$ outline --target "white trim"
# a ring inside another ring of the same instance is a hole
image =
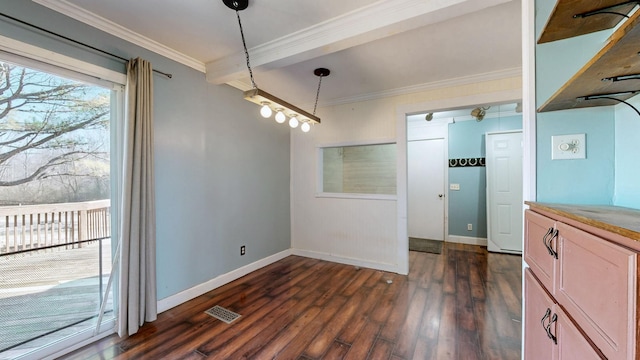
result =
[[[42,360],[56,359],[64,355],[116,333],[115,325],[116,323],[114,318],[103,323],[102,328],[107,327],[107,329],[102,331],[93,337],[94,326],[91,326],[72,337],[60,341],[44,347],[38,348],[37,350],[15,358],[17,360],[44,359]],[[84,340],[78,341],[78,336]]]
[[[361,267],[402,274],[407,275],[398,271],[398,267],[394,264],[374,262],[361,259],[337,256],[328,253],[297,249],[292,249],[293,255],[301,256],[316,259]]]
[[[321,102],[320,106],[324,107],[366,101],[427,91],[451,87],[467,85],[482,82],[501,80],[507,78],[522,76],[522,68],[517,68],[505,69],[496,71],[455,78],[442,80],[421,84],[375,92],[331,100],[325,102]],[[523,97],[520,94],[519,98]]]
[[[465,244],[483,246],[487,246],[488,243],[487,238],[482,238],[472,237],[453,235],[449,235],[448,239],[445,241],[447,242]]]
[[[397,253],[397,263],[398,273],[408,275],[409,269],[409,251],[408,228],[408,151],[407,114],[401,107],[396,110],[396,139],[397,143],[396,152],[396,163],[397,173],[396,177],[397,211],[397,235],[397,245],[396,249]]]
[[[224,274],[218,276],[212,279],[188,289],[160,300],[158,300],[157,305],[158,313],[163,312],[190,300],[242,277],[252,272],[283,259],[292,254],[292,250],[288,249],[244,266]]]
[[[39,62],[46,65],[53,66],[68,70],[76,74],[87,75],[114,83],[122,85],[126,84],[126,75],[122,73],[111,70],[64,55],[0,35],[0,50],[14,55]]]
[[[524,200],[535,201],[537,196],[536,191],[536,101],[535,66],[535,6],[534,2],[526,0],[522,0],[522,33],[522,41],[523,45],[522,49],[523,73],[523,143],[523,196]]]
[[[327,144],[320,144],[316,146],[316,187],[315,198],[330,198],[349,199],[370,200],[397,201],[397,194],[391,194],[347,193],[339,193],[323,192],[324,181],[323,174],[323,149],[327,148],[360,146],[381,145],[396,144],[396,139],[390,138],[386,139],[358,141],[343,142]]]
[[[396,138],[384,138],[382,139],[372,139],[360,141],[349,141],[343,142],[327,143],[319,144],[315,147],[318,149],[334,147],[362,146],[371,145],[377,145],[396,144]]]
[[[156,53],[170,59],[204,73],[206,70],[203,62],[177,51],[149,38],[128,29],[107,19],[86,10],[65,0],[32,0],[32,1],[64,15],[124,40]]]
[[[516,130],[511,130],[497,131],[493,131],[487,132],[483,135],[488,135],[505,134],[520,133],[524,132],[520,129]]]
[[[525,0],[521,0],[522,14],[522,55],[523,77],[523,184],[523,199],[533,201],[537,198],[536,169],[536,128],[535,61],[535,1]],[[522,267],[522,292],[521,296],[522,300],[522,314],[525,314],[526,305],[526,298],[523,293],[525,288],[524,281],[525,280],[524,271],[527,266],[523,256]],[[521,329],[521,344],[525,344],[526,327],[525,316],[522,316]],[[525,359],[525,346],[522,346],[521,353],[521,358]],[[524,225],[523,227],[523,248],[524,250]],[[523,203],[523,210],[529,207]]]
[[[490,240],[487,240],[487,247],[489,252],[501,253],[510,254],[522,255],[523,251],[519,251],[504,249],[500,249],[499,245],[494,242]],[[495,250],[498,249],[500,250]]]
[[[397,195],[387,194],[370,194],[348,193],[335,193],[319,192],[315,194],[315,198],[330,198],[347,199],[370,200],[395,201],[397,200]]]

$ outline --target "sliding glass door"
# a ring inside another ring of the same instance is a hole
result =
[[[114,317],[113,293],[108,295],[107,286],[113,259],[112,193],[114,125],[118,116],[122,90],[113,84],[28,61],[0,54],[0,310],[0,359],[39,357],[43,354],[58,352],[62,344],[70,344],[90,338],[101,331],[113,329]]]

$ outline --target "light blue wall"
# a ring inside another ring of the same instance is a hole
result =
[[[543,202],[551,202],[581,204],[612,204],[615,184],[615,116],[613,107],[601,107],[537,113],[537,200]],[[584,65],[600,49],[612,31],[608,30],[563,40],[536,45],[536,85],[537,107],[539,107]],[[586,133],[586,159],[574,160],[551,160],[551,135],[577,134]],[[536,0],[536,34],[540,34],[556,1],[552,0]]]
[[[616,107],[616,125],[615,129],[616,135],[615,152],[616,156],[615,161],[615,186],[614,203],[615,205],[640,209],[640,116],[628,106],[621,104]],[[630,100],[630,103],[640,109],[640,97],[636,96]]]
[[[483,238],[487,238],[486,201],[486,174],[485,167],[458,167],[449,169],[449,183],[460,184],[460,191],[449,191],[449,234],[452,235]],[[481,122],[471,121],[461,121],[449,124],[448,150],[450,159],[481,157],[485,157],[485,133],[490,132],[522,129],[522,116],[508,116],[510,117],[485,119]],[[468,232],[467,227],[469,223],[473,224],[473,230]]]
[[[207,83],[204,74],[46,9],[30,1],[0,0],[2,12],[127,58],[139,56],[151,61],[154,68],[174,74],[173,80],[155,75],[155,126],[157,225],[157,278],[159,299],[170,296],[250,263],[290,248],[289,179],[289,129],[259,118],[256,106],[242,99],[241,92],[226,85],[217,86]],[[0,19],[0,34],[33,44],[115,70],[124,72],[124,65],[120,62],[12,24]],[[246,245],[248,254],[240,258],[239,245]]]
[[[537,200],[541,202],[569,203],[574,204],[612,204],[612,199],[614,187],[614,162],[615,158],[614,147],[615,132],[614,127],[614,115],[611,107],[600,107],[596,108],[560,111],[538,114],[537,135]],[[586,133],[586,159],[558,160],[551,160],[551,135],[579,134]]]

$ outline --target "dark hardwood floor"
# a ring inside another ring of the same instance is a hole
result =
[[[442,254],[410,252],[410,274],[406,276],[294,256],[286,258],[159,315],[158,320],[143,326],[137,335],[122,339],[114,335],[68,355],[67,359],[300,359],[520,359],[521,342],[521,256],[489,253],[482,247],[446,243]],[[207,315],[204,311],[218,304],[241,315],[240,319],[229,325]]]

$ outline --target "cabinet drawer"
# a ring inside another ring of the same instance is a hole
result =
[[[547,359],[552,360],[577,359],[583,360],[594,359],[605,359],[580,331],[570,318],[545,290],[535,277],[530,269],[526,269],[524,275],[525,312],[524,317],[525,322],[524,343],[524,360],[534,360]]]
[[[524,297],[525,301],[524,318],[525,325],[524,338],[524,360],[552,359],[554,348],[545,330],[545,321],[548,323],[554,304],[552,299],[534,277],[530,269],[526,269],[524,275]]]
[[[637,261],[636,253],[563,223],[556,224],[559,233],[557,246],[559,258],[553,294],[558,302],[562,305],[605,356],[610,359],[628,359],[635,358],[636,284]]]
[[[556,229],[554,220],[528,210],[525,210],[525,231],[524,258],[544,287],[551,291],[554,287],[554,269],[556,265],[556,260],[547,247],[550,244],[554,250],[556,245],[555,238],[551,241]]]

